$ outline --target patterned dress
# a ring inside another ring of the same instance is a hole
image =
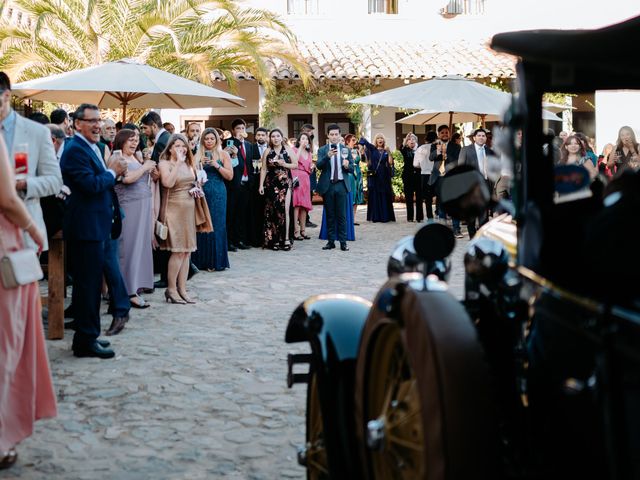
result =
[[[286,198],[291,189],[291,179],[289,169],[272,164],[276,157],[276,152],[272,150],[267,154],[266,161],[266,173],[264,185],[265,211],[264,209],[264,248],[282,247],[286,238],[292,241],[293,237],[293,222],[289,220],[289,236],[286,231],[287,218],[290,220],[293,216],[293,202],[289,201],[289,210],[287,213],[286,202]],[[285,162],[290,163],[290,160],[286,151],[282,148],[281,153]]]

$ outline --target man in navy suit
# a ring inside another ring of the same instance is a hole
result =
[[[495,155],[493,151],[486,146],[487,138],[486,131],[480,127],[472,133],[473,144],[462,148],[458,160],[458,165],[470,165],[480,172],[484,177],[490,192],[493,192],[493,184],[488,176],[489,168],[487,158],[491,155]],[[474,237],[477,230],[476,225],[476,218],[472,218],[467,220],[468,231],[470,239]],[[480,227],[488,221],[488,211],[485,211],[481,216],[477,218]]]
[[[64,235],[74,262],[74,285],[72,297],[76,330],[73,340],[72,348],[75,356],[88,357],[111,358],[115,356],[114,351],[108,348],[109,342],[97,340],[100,334],[100,308],[102,277],[107,259],[105,243],[110,241],[115,218],[118,212],[113,200],[113,188],[117,178],[126,172],[126,162],[118,158],[111,161],[105,169],[97,144],[100,139],[101,123],[98,106],[82,103],[74,116],[75,136],[67,142],[61,160],[61,168],[64,182],[71,190],[65,213]],[[127,319],[114,317],[114,323],[123,324]]]
[[[344,180],[347,173],[353,173],[354,170],[350,150],[346,160],[341,158],[341,149],[349,149],[345,146],[339,144],[340,138],[340,126],[333,124],[326,128],[330,144],[321,147],[318,151],[317,167],[321,172],[317,187],[318,193],[322,195],[326,217],[328,236],[328,241],[323,250],[335,249],[335,241],[337,236],[342,251],[348,251],[347,240],[346,213],[347,194],[350,190],[350,183]]]

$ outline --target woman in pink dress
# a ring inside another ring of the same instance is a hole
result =
[[[295,144],[294,151],[298,156],[298,168],[292,171],[292,176],[298,178],[298,185],[294,189],[293,196],[295,233],[293,238],[296,240],[310,239],[305,232],[305,228],[308,212],[312,210],[312,206],[310,194],[310,176],[313,164],[312,158],[310,137],[305,133],[301,133],[298,138]]]
[[[0,470],[11,467],[17,461],[16,444],[31,435],[36,420],[55,416],[57,412],[54,392],[42,327],[40,296],[37,282],[15,288],[6,289],[0,280]],[[5,253],[24,248],[23,231],[28,233],[41,250],[44,242],[42,234],[37,228],[15,190],[15,177],[9,162],[5,144],[0,134],[0,258],[4,257]]]

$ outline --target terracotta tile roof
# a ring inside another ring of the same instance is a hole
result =
[[[419,43],[397,42],[344,43],[317,41],[318,42],[300,42],[298,45],[301,55],[306,59],[313,79],[356,79],[377,78],[390,79],[401,78],[428,79],[438,76],[455,74],[473,78],[485,78],[489,77],[508,78],[515,77],[515,57],[494,52],[488,46],[488,42],[475,42],[462,40],[436,43],[428,42]],[[295,71],[287,64],[276,58],[268,61],[274,79],[294,79],[299,78]],[[236,79],[254,80],[250,74],[237,74]],[[214,80],[225,80],[219,72],[213,72]]]

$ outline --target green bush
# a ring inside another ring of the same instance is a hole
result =
[[[398,150],[392,151],[392,156],[394,161],[395,169],[395,174],[392,179],[392,188],[394,196],[396,201],[404,201],[403,185],[402,180],[402,173],[404,166],[404,161],[402,153]]]

